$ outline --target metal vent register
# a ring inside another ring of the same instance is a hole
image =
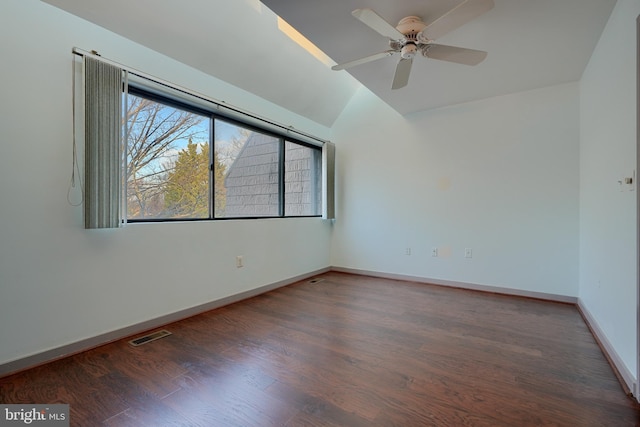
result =
[[[155,332],[154,332],[138,338],[134,339],[128,342],[133,346],[139,346],[158,339],[171,335],[171,332],[164,330],[160,330]]]

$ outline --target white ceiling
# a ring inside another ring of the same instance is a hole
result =
[[[340,63],[388,49],[387,39],[353,18],[350,11],[359,8],[372,8],[392,24],[409,15],[421,16],[427,23],[459,4],[460,0],[276,0],[143,0],[42,0],[254,94],[323,125],[331,126],[359,86],[349,73],[401,114],[579,80],[615,4],[615,0],[495,0],[495,8],[469,23],[436,41],[440,43],[488,51],[488,58],[478,66],[472,67],[419,57],[415,58],[409,85],[393,92],[390,87],[398,59],[397,55],[342,71],[334,71],[307,53],[277,28],[276,12],[336,62]],[[93,46],[79,46],[86,49],[101,49]]]
[[[419,57],[415,57],[408,86],[393,92],[390,88],[398,59],[396,55],[347,70],[364,85],[402,114],[504,94],[579,80],[615,4],[615,0],[495,0],[495,7],[469,23],[437,40],[438,43],[488,51],[487,60],[474,67],[450,63]],[[393,25],[405,16],[414,15],[421,17],[427,24],[457,5],[462,0],[321,0],[261,0],[267,6],[297,29],[334,60],[339,63],[389,49],[386,39],[351,16],[351,11],[357,8],[371,8]]]

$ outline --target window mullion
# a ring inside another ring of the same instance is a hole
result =
[[[209,166],[209,218],[211,219],[215,218],[215,190],[216,186],[215,177],[215,147],[214,140],[215,120],[212,115],[209,120],[210,120],[209,131],[209,152],[210,156],[209,161],[210,165]]]
[[[279,171],[279,216],[282,217],[285,215],[285,143],[284,138],[279,138],[279,163],[278,167]]]

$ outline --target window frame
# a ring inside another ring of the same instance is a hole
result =
[[[206,108],[199,102],[190,103],[181,96],[171,96],[171,90],[163,91],[155,90],[130,82],[123,91],[123,96],[133,95],[166,105],[170,107],[182,109],[189,112],[205,116],[210,119],[209,134],[209,148],[210,152],[209,167],[209,218],[126,218],[127,223],[193,222],[208,221],[245,220],[289,218],[322,218],[324,184],[320,178],[320,193],[314,196],[320,198],[320,212],[316,214],[298,215],[286,215],[286,197],[285,184],[286,162],[286,143],[288,142],[317,151],[317,155],[322,159],[323,153],[322,146],[306,142],[286,134],[239,119],[235,116],[231,117],[217,111],[216,104],[211,104],[211,108]],[[216,217],[215,206],[215,174],[213,168],[213,157],[215,149],[215,132],[216,120],[220,120],[253,132],[257,132],[278,139],[279,154],[278,159],[278,215]],[[125,181],[122,185],[126,188],[129,183]],[[317,173],[322,174],[322,165]]]

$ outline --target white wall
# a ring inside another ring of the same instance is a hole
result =
[[[0,37],[2,96],[0,100],[0,301],[0,364],[218,299],[311,272],[329,266],[330,224],[317,218],[303,219],[153,224],[135,224],[119,230],[88,231],[83,229],[82,208],[67,204],[67,188],[71,174],[72,145],[71,82],[72,46],[97,50],[104,56],[271,119],[288,124],[321,137],[328,137],[329,130],[290,113],[257,97],[212,78],[36,0],[3,0],[0,4]],[[244,255],[245,268],[235,268],[235,255]]]
[[[576,297],[578,293],[579,86],[577,82],[450,107],[402,118],[364,88],[354,98],[332,130],[338,153],[338,212],[332,248],[332,265],[346,268]],[[464,248],[473,249],[473,259],[464,259]],[[437,258],[430,256],[433,246],[440,250]],[[411,248],[411,255],[405,255],[407,246]]]
[[[636,316],[638,251],[636,246],[637,234],[637,198],[636,185],[621,188],[618,180],[631,175],[636,168],[636,18],[640,13],[640,3],[636,0],[619,0],[614,10],[581,80],[580,215],[580,301],[591,314],[632,375],[637,379],[637,320]]]

